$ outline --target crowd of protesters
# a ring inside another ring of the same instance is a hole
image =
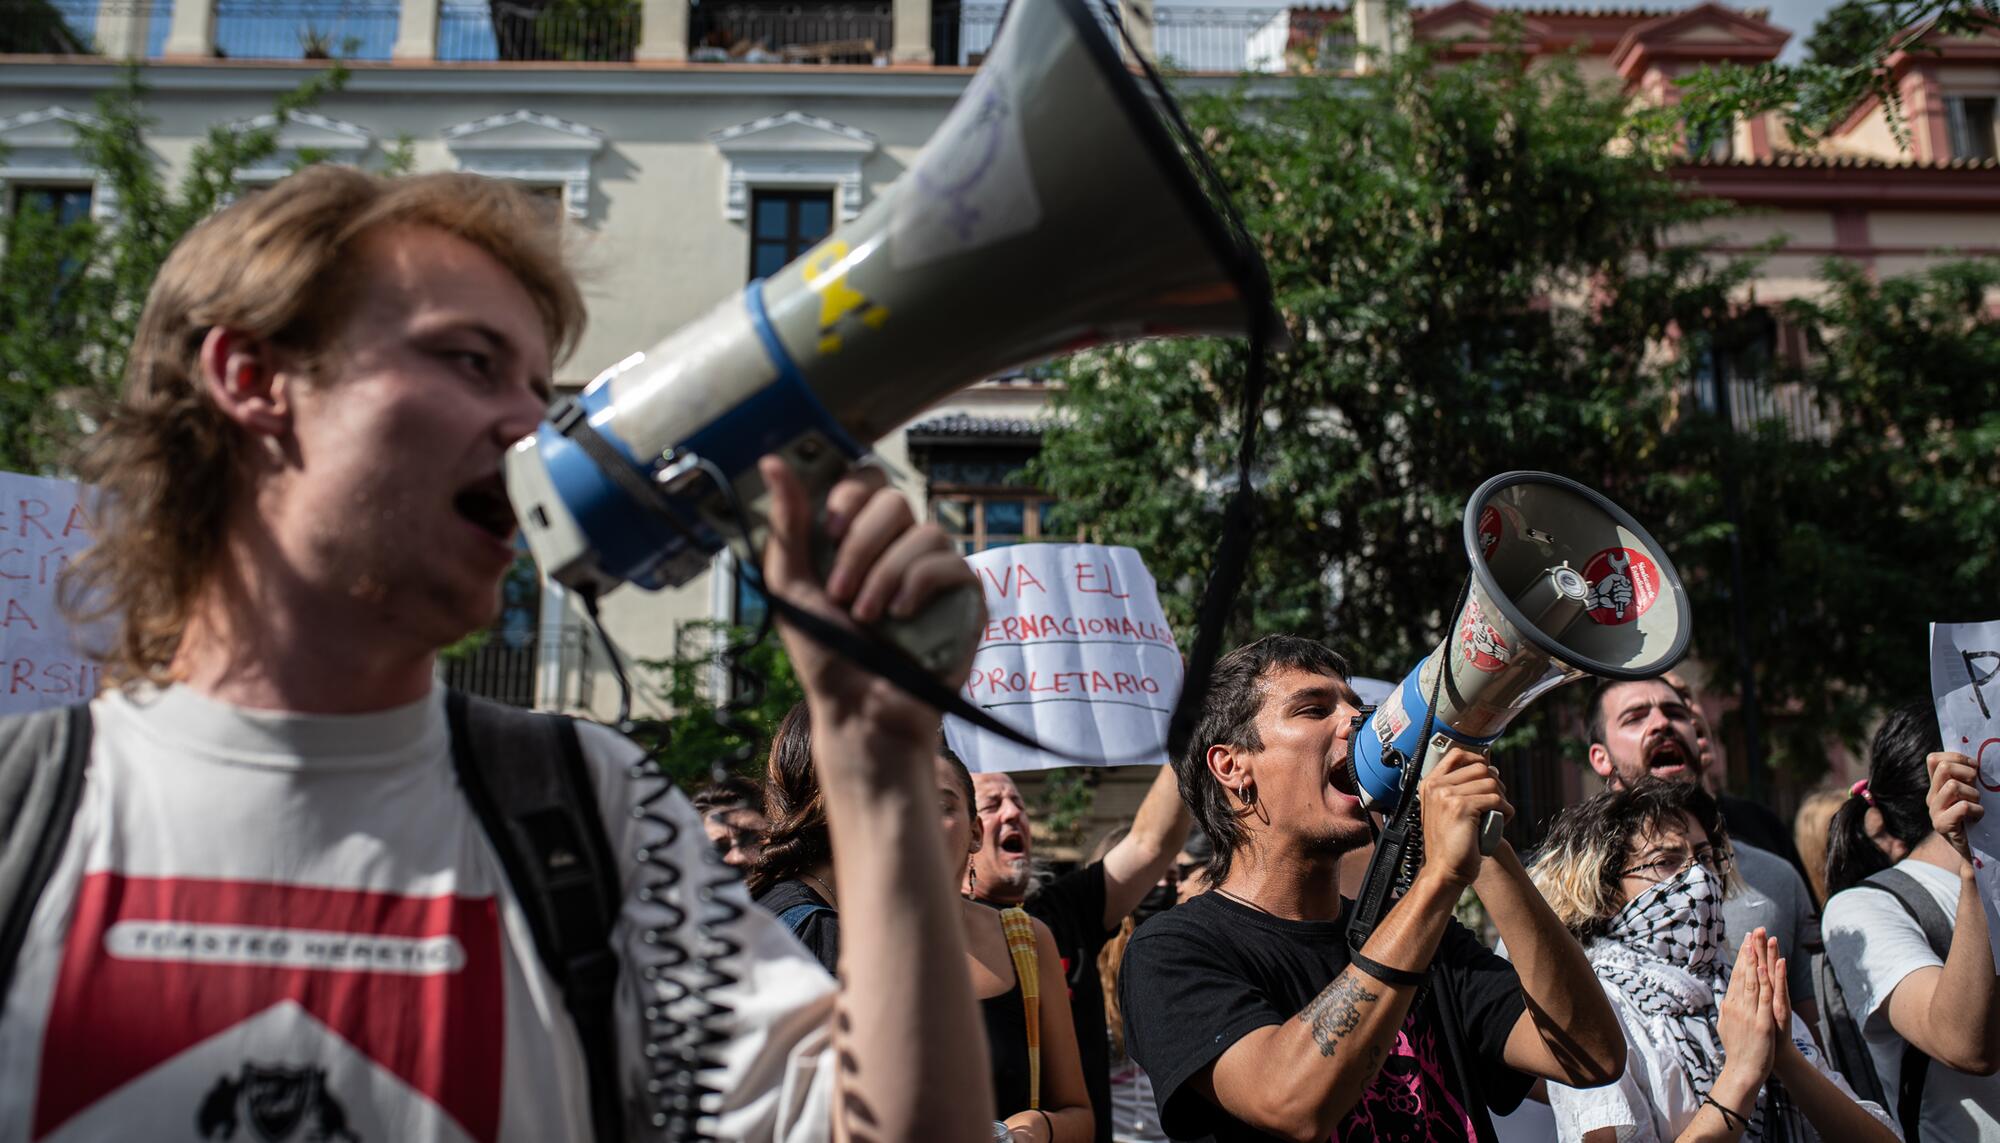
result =
[[[1919,705],[1893,712],[1826,827],[1793,836],[1768,809],[1721,792],[1722,744],[1679,679],[1611,682],[1587,697],[1581,758],[1606,788],[1558,815],[1536,854],[1480,850],[1482,819],[1514,814],[1501,773],[1476,751],[1448,749],[1419,785],[1423,863],[1366,927],[1355,906],[1377,828],[1343,763],[1364,716],[1343,654],[1304,637],[1271,634],[1218,661],[1188,749],[1159,770],[1133,819],[1076,870],[1039,879],[1034,824],[1013,778],[966,771],[928,706],[778,624],[806,698],[776,727],[764,775],[683,795],[615,732],[468,703],[435,681],[438,651],[492,621],[514,548],[500,458],[546,414],[553,366],[580,335],[583,306],[546,212],[519,186],[463,174],[391,179],[320,165],[218,212],[175,247],[140,315],[123,398],[79,468],[103,495],[95,546],[73,573],[77,611],[109,624],[108,690],[74,714],[1,722],[0,1139],[258,1138],[528,1141],[650,1139],[679,1115],[725,1139],[1071,1143],[1290,1139],[1491,1141],[1496,1116],[1543,1104],[1563,1140],[2000,1140],[2000,995],[1967,830],[1983,813],[1978,775]],[[765,587],[828,623],[866,625],[977,583],[952,542],[873,471],[839,482],[819,513],[785,463],[769,458]],[[1493,948],[1454,915],[1470,896],[1490,922]]]
[[[1836,894],[1915,856],[1921,881],[1955,917],[1976,891],[1957,878],[1950,836],[1977,812],[1960,756],[1942,754],[1926,707],[1894,712],[1875,741],[1872,773],[1828,826],[1802,833],[1801,859],[1768,809],[1720,794],[1720,743],[1682,680],[1603,683],[1584,699],[1585,762],[1607,788],[1557,816],[1525,874],[1509,849],[1479,862],[1470,882],[1500,937],[1497,957],[1446,916],[1462,881],[1413,885],[1408,899],[1438,902],[1354,948],[1345,927],[1371,842],[1364,817],[1328,770],[1359,715],[1342,657],[1308,640],[1274,636],[1224,657],[1195,738],[1208,745],[1158,775],[1133,823],[1113,829],[1075,873],[1036,878],[1033,825],[1017,785],[1003,773],[963,778],[973,806],[962,890],[978,926],[967,931],[1001,1111],[1019,1101],[1020,1001],[995,961],[993,910],[1027,904],[1070,968],[1064,1042],[1103,1045],[1080,1053],[1098,1139],[1490,1138],[1489,1117],[1531,1097],[1550,1106],[1550,1131],[1567,1140],[1993,1138],[1992,1037],[2000,1034],[1982,924],[1933,953],[1916,921],[1885,895],[1846,893],[1827,912],[1829,943],[1822,954],[1818,910],[1827,897],[1799,872],[1802,867]],[[837,939],[823,866],[811,873],[787,853],[826,853],[822,818],[800,845],[797,810],[816,801],[803,707],[781,725],[769,759],[770,858],[751,869],[751,887],[815,951]],[[1820,1047],[1812,963],[1827,962],[1873,1060],[1861,1094]],[[1466,822],[1505,793],[1472,756],[1451,756],[1432,779],[1425,827],[1444,839],[1454,811]],[[940,796],[952,831],[961,767],[939,746]],[[1914,1053],[1938,1068],[1929,1086],[1905,1081]],[[1432,848],[1426,867],[1445,877],[1454,849]],[[1734,835],[1735,821],[1749,821],[1771,851]],[[1970,1003],[1930,1009],[1939,986]],[[1077,1111],[1056,1093],[1037,1115]],[[1068,1067],[1060,1049],[1043,1067]]]

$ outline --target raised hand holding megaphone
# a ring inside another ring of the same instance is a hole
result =
[[[1447,635],[1375,710],[1353,737],[1345,779],[1367,807],[1393,814],[1403,796],[1406,768],[1421,754],[1428,770],[1454,742],[1480,750],[1491,745],[1521,711],[1549,690],[1587,674],[1616,679],[1648,679],[1669,670],[1685,653],[1692,623],[1686,593],[1667,554],[1632,517],[1595,491],[1562,476],[1521,470],[1487,480],[1468,501],[1462,529],[1471,574],[1465,601]],[[1492,853],[1503,825],[1495,813],[1482,826],[1481,851]],[[1426,724],[1434,739],[1424,751]]]
[[[906,175],[855,219],[766,281],[756,282],[656,346],[614,366],[506,457],[507,489],[543,574],[592,596],[628,581],[650,588],[685,584],[728,542],[753,566],[764,540],[764,492],[755,463],[767,453],[786,456],[818,502],[872,442],[954,390],[1015,365],[1106,341],[1179,333],[1241,334],[1278,331],[1261,256],[1205,189],[1166,95],[1128,72],[1086,0],[1016,0],[982,69]],[[969,590],[877,632],[936,672],[963,659],[977,638],[978,592]]]

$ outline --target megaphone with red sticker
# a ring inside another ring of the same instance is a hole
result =
[[[1638,522],[1596,491],[1556,474],[1520,471],[1487,480],[1469,500],[1462,527],[1471,574],[1465,601],[1448,635],[1369,716],[1351,743],[1348,772],[1356,793],[1369,808],[1391,814],[1401,801],[1405,769],[1422,751],[1427,720],[1433,735],[1426,770],[1454,743],[1483,748],[1495,741],[1518,714],[1544,693],[1586,674],[1615,679],[1650,679],[1670,669],[1685,653],[1692,623],[1686,593],[1669,557]],[[1483,825],[1481,850],[1490,853],[1497,844],[1502,823],[1496,813]]]

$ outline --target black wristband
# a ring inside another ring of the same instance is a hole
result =
[[[1409,971],[1393,968],[1375,961],[1354,950],[1349,951],[1351,965],[1380,982],[1391,986],[1404,987],[1421,986],[1427,978],[1427,969],[1422,971]]]
[[[1702,1103],[1713,1107],[1722,1115],[1726,1127],[1735,1130],[1747,1130],[1748,1122],[1747,1117],[1724,1106],[1710,1095],[1704,1094]]]
[[[1050,1142],[1054,1143],[1055,1135],[1052,1119],[1046,1111],[1038,1107],[1032,1109],[1042,1117]]]

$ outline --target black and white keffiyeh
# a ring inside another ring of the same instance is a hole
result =
[[[1716,877],[1704,866],[1696,864],[1634,898],[1613,918],[1609,931],[1590,945],[1586,953],[1600,977],[1615,986],[1646,1016],[1653,1032],[1672,1045],[1696,1093],[1706,1093],[1714,1083],[1723,1058],[1718,1026],[1720,996],[1727,986],[1728,974],[1723,961],[1724,924],[1721,908],[1722,889]],[[1764,1100],[1761,1092],[1744,1139],[1761,1140]]]

